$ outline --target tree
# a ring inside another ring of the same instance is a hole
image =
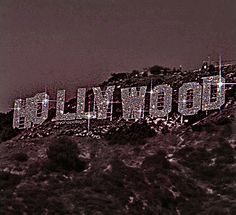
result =
[[[79,172],[84,170],[85,168],[85,162],[81,161],[78,157],[79,152],[80,153],[76,143],[70,139],[66,137],[55,138],[55,142],[51,143],[47,151],[47,155],[51,165],[51,167],[55,167],[55,169],[61,169],[69,171],[74,170],[79,171]]]

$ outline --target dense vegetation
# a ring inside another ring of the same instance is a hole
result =
[[[19,133],[19,130],[17,129],[13,129],[12,125],[13,119],[13,111],[11,111],[7,113],[0,113],[0,143],[4,141],[8,140],[15,136]]]
[[[150,128],[151,127],[144,122],[135,122],[137,123],[133,123],[131,126],[125,125],[122,127],[118,128],[114,128],[109,131],[106,136],[106,138],[109,142],[111,144],[121,144],[119,145],[130,144],[135,145],[144,144],[145,142],[145,138],[155,136],[156,133],[154,129]]]
[[[49,146],[48,150],[47,151],[48,160],[47,164],[47,168],[51,170],[56,170],[60,171],[61,169],[69,171],[74,170],[79,172],[85,169],[85,163],[78,158],[79,152],[80,154],[77,144],[70,139],[66,137],[59,137],[54,140]]]

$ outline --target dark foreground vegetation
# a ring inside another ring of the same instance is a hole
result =
[[[18,152],[8,157],[17,169],[22,169],[26,172],[0,171],[0,214],[79,214],[92,215],[97,214],[101,215],[120,214],[168,215],[181,214],[185,215],[194,214],[227,215],[236,214],[236,204],[235,200],[236,192],[235,182],[236,174],[235,158],[236,154],[233,140],[235,119],[222,116],[219,120],[203,122],[200,129],[189,129],[180,137],[173,133],[162,134],[153,137],[153,131],[148,129],[146,124],[137,124],[117,131],[112,131],[117,141],[108,138],[108,144],[103,140],[95,140],[83,138],[78,139],[74,138],[57,137],[35,140],[36,154],[43,148],[45,152],[43,158],[32,157],[32,140],[16,143],[15,148],[24,148],[24,152]],[[132,141],[132,138],[142,139],[141,143]],[[1,161],[6,161],[5,157],[1,157]],[[165,138],[170,142],[166,145]],[[8,145],[8,151],[12,145]]]
[[[73,171],[71,170],[77,171],[79,172],[84,170],[85,168],[85,162],[81,161],[78,157],[79,153],[80,153],[76,142],[74,142],[70,139],[65,137],[60,137],[54,140],[56,141],[49,145],[47,152],[48,161],[46,162],[45,167],[50,171],[59,171],[59,172],[63,170],[68,171]]]
[[[11,111],[7,113],[0,113],[0,143],[4,141],[8,140],[16,136],[19,132],[19,130],[18,129],[14,129],[12,128],[13,116],[13,111]]]
[[[109,144],[118,144],[122,145],[127,144],[135,145],[144,144],[146,138],[155,136],[156,133],[154,129],[150,128],[150,127],[147,123],[143,122],[135,122],[137,123],[133,123],[131,126],[125,125],[122,127],[118,128],[114,128],[109,131],[106,135],[106,138],[109,142]]]

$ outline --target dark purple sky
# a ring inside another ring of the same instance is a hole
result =
[[[127,71],[134,69],[140,69],[157,64],[172,67],[182,65],[186,69],[197,67],[210,55],[215,60],[220,49],[224,59],[236,59],[236,0],[171,0],[76,0],[0,0],[0,111],[8,111],[12,106],[15,98],[32,96],[37,92],[44,91],[45,87],[50,90],[50,95],[54,97],[56,89],[66,89],[69,95],[75,92],[78,87],[99,83],[108,77],[111,72]]]

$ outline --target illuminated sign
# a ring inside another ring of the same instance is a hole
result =
[[[126,120],[137,120],[144,117],[145,107],[145,98],[148,93],[150,97],[148,114],[153,118],[166,117],[172,111],[172,87],[166,84],[153,87],[147,92],[147,86],[124,88],[121,89],[122,117]],[[179,88],[178,95],[178,112],[183,116],[188,116],[197,114],[200,109],[204,111],[218,109],[225,103],[225,84],[225,80],[222,76],[219,82],[219,76],[212,76],[208,77],[202,77],[203,81],[202,85],[196,82],[191,82],[185,83]],[[86,96],[86,88],[79,88],[77,91],[77,96],[76,109],[75,113],[65,113],[65,90],[60,90],[57,92],[56,109],[56,117],[52,120],[57,121],[75,121],[87,119],[93,119],[102,120],[108,118],[108,109],[110,110],[110,114],[112,117],[113,99],[113,94],[116,86],[107,86],[106,90],[102,91],[100,87],[92,87],[94,96],[92,110],[86,110],[85,106]],[[39,93],[32,97],[25,100],[17,99],[14,104],[14,112],[13,127],[21,129],[31,128],[34,125],[41,124],[48,118],[49,102],[49,95],[45,93]]]

